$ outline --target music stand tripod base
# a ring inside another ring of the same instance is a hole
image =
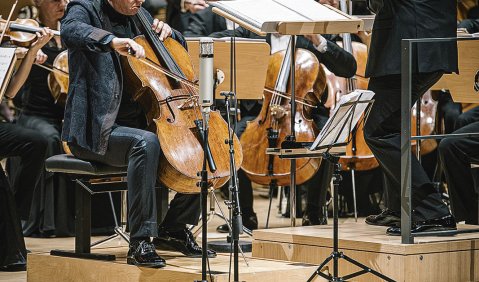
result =
[[[339,163],[339,156],[334,156],[328,153],[324,153],[322,158],[330,162],[334,165],[333,184],[334,188],[333,195],[333,251],[319,266],[307,281],[309,282],[313,281],[316,275],[317,275],[329,281],[346,281],[349,279],[365,274],[370,273],[388,282],[394,282],[394,280],[354,260],[338,250],[339,233],[338,228],[338,194],[339,186],[342,179],[340,174],[341,170],[341,166]],[[338,276],[339,264],[339,259],[343,259],[359,267],[361,270],[352,273],[341,277]],[[320,271],[333,259],[333,274],[326,275]]]

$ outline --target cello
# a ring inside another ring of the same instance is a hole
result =
[[[290,184],[290,161],[281,159],[277,156],[266,154],[266,148],[278,148],[287,138],[291,133],[291,108],[289,102],[290,84],[291,56],[289,47],[284,51],[275,52],[270,57],[263,96],[263,103],[262,108],[257,118],[248,122],[245,130],[241,137],[241,143],[243,147],[244,162],[242,168],[251,181],[263,185],[276,185],[285,186]],[[304,142],[313,141],[319,131],[310,117],[308,110],[318,103],[319,99],[325,88],[325,74],[314,54],[304,49],[296,49],[295,54],[296,61],[295,90],[297,100],[295,132],[297,142]],[[296,184],[302,184],[313,176],[319,168],[321,159],[304,158],[296,160]]]
[[[197,84],[193,83],[195,75],[189,55],[183,46],[170,37],[161,42],[151,28],[144,10],[140,10],[136,16],[146,34],[135,37],[134,41],[144,47],[146,59],[138,59],[131,56],[121,58],[123,72],[123,78],[127,80],[124,91],[129,91],[134,100],[138,102],[144,110],[147,118],[148,128],[158,136],[162,151],[158,173],[158,180],[167,187],[181,193],[200,193],[200,188],[196,185],[200,180],[198,172],[202,170],[203,157],[201,114],[198,104]],[[210,111],[208,142],[210,155],[208,159],[208,183],[210,187],[219,188],[228,181],[230,172],[229,163],[229,146],[224,142],[228,135],[228,127],[226,123],[217,111]],[[234,141],[235,159],[236,166],[240,167],[242,160],[241,147],[238,139],[235,135]]]

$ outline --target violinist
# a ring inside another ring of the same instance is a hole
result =
[[[136,16],[145,0],[77,0],[69,3],[66,14],[62,20],[61,35],[69,51],[70,87],[66,105],[62,139],[68,143],[73,154],[79,158],[115,166],[128,166],[128,196],[129,204],[130,247],[127,258],[127,264],[149,267],[164,267],[166,262],[155,252],[155,247],[162,249],[179,251],[188,256],[201,257],[202,251],[185,224],[196,225],[199,221],[200,207],[199,194],[177,194],[170,204],[170,208],[163,222],[158,226],[155,196],[155,185],[160,154],[160,144],[156,135],[145,130],[145,115],[123,86],[129,82],[123,78],[119,57],[131,54],[138,58],[145,58],[144,48],[130,38],[145,33]],[[149,18],[152,29],[161,41],[171,36],[185,47],[185,41],[182,35],[163,22]],[[208,256],[212,258],[216,255],[213,251],[208,250]],[[154,238],[152,243],[150,237]]]
[[[60,140],[60,133],[64,110],[64,106],[55,102],[49,87],[48,75],[51,73],[35,64],[22,90],[22,111],[18,121],[19,126],[33,130],[48,140],[48,149],[43,161],[49,157],[63,152]],[[64,177],[44,171],[35,193],[30,219],[24,225],[24,234],[28,236],[45,237],[72,235],[73,231],[67,222],[73,219],[72,213],[68,208],[57,203],[68,202],[67,194],[58,192],[66,190],[58,188],[70,184]],[[38,21],[40,25],[56,31],[59,27],[59,20],[63,17],[67,0],[35,0],[34,4],[38,9]],[[45,64],[52,65],[57,55],[66,49],[62,46],[59,36],[54,36],[41,50],[48,56]]]
[[[21,158],[22,168],[13,179],[8,180],[0,167],[0,243],[0,271],[17,271],[26,270],[26,250],[20,220],[28,220],[34,190],[43,167],[43,162],[47,144],[47,140],[35,131],[4,121],[0,121],[0,158],[12,157],[17,156]],[[17,55],[18,59],[24,55],[21,65],[11,80],[5,92],[7,98],[14,98],[27,78],[33,63],[43,63],[46,58],[39,50],[52,38],[53,34],[48,28],[44,28],[37,36],[37,39],[26,52],[23,48],[16,48],[20,51]],[[9,183],[13,184],[11,190]]]
[[[303,48],[312,52],[318,59],[323,64],[332,72],[338,76],[345,77],[352,77],[356,71],[356,62],[353,56],[349,53],[330,40],[331,36],[327,35],[310,35],[298,37],[296,48]],[[326,203],[327,192],[333,172],[333,167],[327,161],[323,161],[315,176],[304,184],[307,191],[307,204],[303,216],[303,225],[314,225],[327,224],[326,216],[323,212],[323,207]],[[238,37],[251,38],[263,38],[270,44],[272,53],[286,49],[288,42],[288,38],[274,35],[267,35],[266,38],[258,36],[242,27],[238,27],[234,31],[230,30],[212,33],[210,37],[222,37],[234,35]],[[251,211],[243,216],[243,221],[250,222],[252,217],[256,220],[256,216],[253,211],[253,201],[251,181],[246,176],[241,169],[238,173],[240,188],[240,203],[242,211]],[[258,102],[248,101],[242,101],[241,110],[242,118],[238,125],[236,134],[240,136],[245,129],[247,121],[255,119],[261,108]],[[189,29],[190,32],[210,29],[205,11],[200,12],[192,17],[192,25]],[[319,129],[322,128],[329,117],[329,110],[321,104],[311,112],[313,119]],[[320,0],[320,4],[328,4],[338,8],[338,1],[334,0]],[[228,230],[226,224],[217,228],[218,231],[227,232]],[[207,28],[199,27],[202,20]]]
[[[456,36],[456,1],[444,0],[409,0],[405,1],[383,0],[369,0],[370,7],[376,13],[366,71],[366,75],[370,77],[369,89],[375,93],[375,101],[364,129],[366,142],[376,157],[386,177],[387,208],[381,214],[367,217],[366,223],[376,225],[392,226],[386,232],[391,235],[400,235],[401,174],[400,169],[401,91],[401,38],[438,38]],[[417,233],[435,230],[456,230],[456,222],[433,185],[417,158],[413,155],[411,159],[412,187],[412,233]],[[417,57],[413,59],[412,95],[411,100],[413,104],[446,73],[458,72],[456,43],[428,43],[417,45]]]

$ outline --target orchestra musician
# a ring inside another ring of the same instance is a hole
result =
[[[134,16],[138,13],[144,0],[80,0],[70,2],[67,8],[66,16],[62,19],[61,36],[69,51],[70,85],[65,112],[62,140],[68,143],[73,154],[78,158],[103,163],[114,166],[128,166],[128,187],[130,239],[130,247],[126,263],[140,266],[157,267],[164,267],[166,262],[156,253],[155,248],[179,251],[188,256],[201,257],[202,251],[186,225],[196,225],[199,219],[200,203],[198,194],[176,194],[162,223],[158,226],[155,196],[155,185],[160,154],[160,144],[156,135],[144,129],[145,117],[137,102],[133,101],[130,93],[122,90],[127,83],[124,79],[119,61],[119,56],[126,56],[131,53],[138,58],[145,58],[145,50],[131,38],[144,32]],[[161,41],[170,36],[186,47],[184,37],[168,25],[150,17],[151,26]],[[208,250],[208,257],[216,256],[215,252]],[[152,243],[150,237],[154,238]]]
[[[299,36],[296,47],[306,49],[312,52],[318,59],[323,64],[332,72],[336,75],[342,77],[353,77],[356,71],[356,62],[353,56],[349,53],[330,40],[332,36],[328,35],[310,35],[306,36]],[[307,203],[303,215],[302,226],[327,224],[327,215],[324,214],[323,207],[326,203],[327,197],[327,188],[329,187],[334,168],[328,161],[322,162],[318,171],[315,176],[304,184],[307,191]],[[234,31],[230,30],[210,33],[210,37],[222,37],[234,35],[238,37],[249,38],[259,38],[266,39],[267,43],[271,45],[271,53],[286,49],[288,42],[288,36],[282,37],[269,34],[265,37],[258,36],[242,27],[238,27]],[[256,219],[253,208],[253,195],[251,182],[243,171],[239,170],[238,175],[240,186],[240,203],[242,212],[246,212],[243,216],[243,221],[252,225],[251,222]],[[190,21],[190,25],[186,33],[196,37],[200,34],[192,34],[196,32],[215,30],[215,24],[211,28],[211,23],[217,23],[221,22],[221,17],[206,9],[192,16]],[[239,137],[245,129],[247,122],[256,118],[261,108],[257,101],[242,101],[240,106],[242,118],[238,124],[236,133]],[[319,129],[323,127],[329,117],[329,110],[320,103],[312,112],[313,119]],[[319,2],[323,4],[328,4],[334,7],[338,7],[338,0],[320,0]],[[226,224],[218,227],[217,231],[224,232],[228,232],[228,228]],[[227,22],[222,24],[216,24],[220,27],[227,26]]]
[[[47,151],[43,161],[49,157],[63,153],[60,137],[61,128],[64,112],[64,105],[56,102],[49,87],[48,77],[51,72],[37,65],[34,65],[22,89],[22,110],[17,123],[24,128],[33,130],[39,135],[43,136],[48,142]],[[73,220],[73,212],[63,205],[61,209],[58,202],[68,202],[65,189],[57,189],[71,184],[63,177],[49,172],[43,171],[38,185],[35,191],[30,218],[23,226],[25,236],[43,237],[68,236],[74,234],[68,221]],[[34,0],[33,2],[38,11],[38,21],[40,25],[55,30],[59,30],[59,22],[64,14],[67,0]],[[52,66],[55,59],[65,49],[62,45],[60,37],[54,36],[46,45],[42,47],[42,51],[47,57],[45,64]],[[17,169],[21,169],[21,163]]]
[[[167,0],[166,18],[166,22],[173,28],[183,33],[186,29],[188,25],[189,19],[192,15],[198,12],[203,10],[209,6],[205,0]]]
[[[43,162],[48,141],[42,135],[38,135],[36,131],[19,126],[6,121],[0,121],[0,158],[17,156],[21,157],[22,168],[12,180],[8,181],[2,168],[0,168],[0,242],[0,271],[19,271],[26,270],[26,250],[20,220],[28,220],[33,194],[43,168]],[[47,57],[41,52],[41,48],[54,36],[49,28],[44,28],[37,36],[36,40],[27,51],[25,48],[16,48],[20,51],[17,55],[18,59],[24,55],[20,66],[7,87],[5,96],[11,99],[15,97],[26,80],[31,69],[33,63],[43,63]],[[9,187],[11,182],[13,187]]]
[[[443,166],[451,202],[452,211],[455,217],[458,222],[463,221],[467,224],[479,224],[478,219],[479,212],[478,209],[479,204],[478,199],[477,183],[474,183],[473,175],[471,169],[471,162],[479,162],[479,152],[477,149],[479,145],[479,137],[460,138],[448,137],[441,141],[438,148],[441,165]],[[475,133],[479,132],[479,107],[476,107],[460,115],[456,122],[454,134],[465,133]]]
[[[370,8],[376,13],[371,42],[366,73],[369,78],[369,89],[376,93],[375,101],[364,129],[366,141],[379,162],[386,176],[387,209],[378,215],[370,216],[365,219],[368,224],[391,226],[386,232],[391,235],[399,235],[401,191],[400,167],[401,75],[401,38],[417,38],[456,37],[456,1],[444,0],[407,0],[403,1],[385,0],[369,0]],[[410,232],[415,233],[437,230],[456,230],[456,222],[415,156],[412,156],[412,216],[413,226]],[[456,43],[419,44],[416,51],[417,57],[413,61],[412,95],[411,99],[412,103],[416,102],[420,97],[446,73],[458,72]]]

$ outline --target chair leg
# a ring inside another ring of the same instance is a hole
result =
[[[81,182],[80,180],[76,179],[75,204],[75,251],[53,250],[49,253],[52,255],[66,257],[80,258],[111,261],[116,259],[115,255],[91,253],[91,196],[88,190],[88,186]]]
[[[90,194],[82,187],[82,183],[78,180],[76,180],[76,188],[75,207],[75,253],[90,253],[91,235],[91,201]]]

